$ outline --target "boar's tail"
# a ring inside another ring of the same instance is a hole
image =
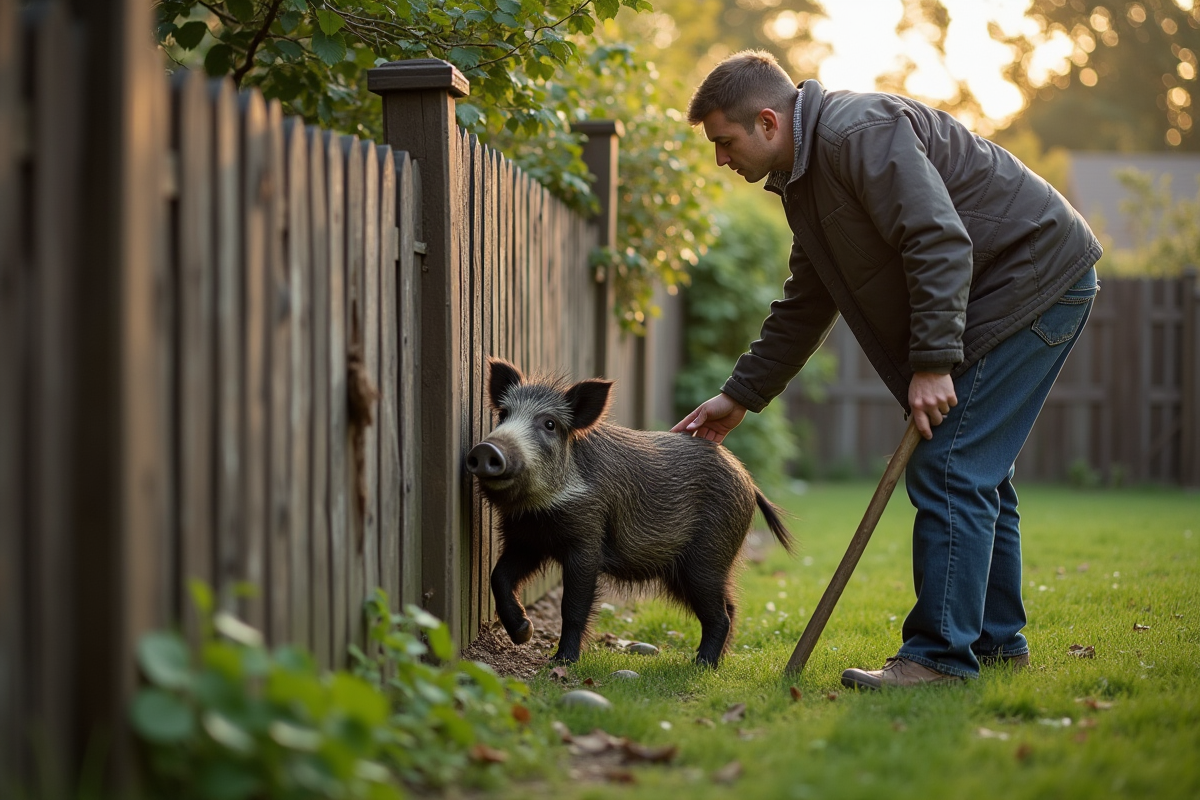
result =
[[[790,555],[794,555],[794,539],[783,523],[780,509],[769,501],[757,488],[755,494],[756,502],[769,528],[779,542]]]

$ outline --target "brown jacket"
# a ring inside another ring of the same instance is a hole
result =
[[[816,80],[803,83],[799,161],[781,196],[794,239],[784,298],[773,303],[759,338],[740,359],[722,391],[755,412],[780,393],[826,337],[840,312],[881,377],[907,412],[907,388],[914,370],[959,375],[1006,337],[1029,325],[1097,261],[1103,251],[1085,221],[1055,189],[1002,148],[972,133],[949,115],[904,97],[880,93],[826,92]]]

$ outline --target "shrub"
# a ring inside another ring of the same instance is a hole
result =
[[[522,726],[529,713],[517,701],[528,693],[525,684],[498,676],[484,664],[452,661],[453,648],[445,625],[421,609],[409,605],[404,614],[392,614],[380,589],[367,602],[370,655],[352,647],[355,669],[320,673],[310,655],[291,645],[268,651],[259,632],[225,612],[214,613],[211,592],[201,584],[192,584],[193,597],[202,619],[200,642],[194,653],[180,634],[162,631],[148,634],[139,642],[138,660],[148,684],[135,695],[131,710],[133,727],[144,746],[152,796],[233,800],[252,797],[397,799],[405,786],[422,789],[495,782],[502,762],[533,762],[533,734]]]

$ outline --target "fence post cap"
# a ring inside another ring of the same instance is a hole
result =
[[[368,90],[377,94],[428,89],[447,89],[453,98],[469,96],[469,82],[453,64],[441,59],[427,58],[388,62],[368,71]]]
[[[571,128],[573,132],[580,133],[591,137],[608,135],[609,136],[623,137],[625,133],[624,124],[619,120],[585,120],[572,123]]]

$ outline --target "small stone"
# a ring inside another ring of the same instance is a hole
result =
[[[650,656],[656,655],[660,652],[658,648],[652,644],[640,642],[634,642],[625,649],[631,653]]]
[[[638,673],[631,670],[623,669],[611,673],[611,677],[626,680],[633,680],[640,677]]]
[[[602,709],[608,709],[612,707],[611,702],[606,698],[594,692],[583,690],[576,690],[564,694],[561,699],[562,704],[570,706],[578,706]]]

